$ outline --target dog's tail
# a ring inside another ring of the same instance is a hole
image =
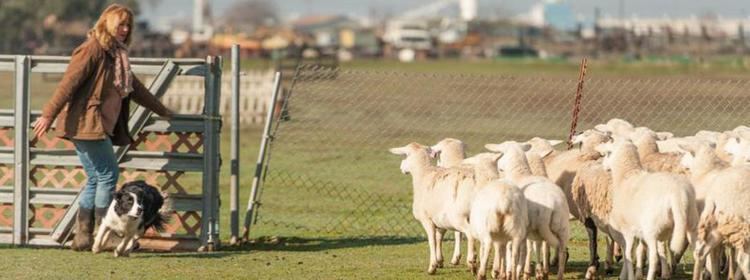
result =
[[[174,212],[173,207],[173,202],[168,193],[166,192],[160,192],[162,199],[162,204],[157,214],[147,226],[153,227],[156,231],[161,232],[165,232],[165,226],[170,223],[170,218]]]
[[[166,228],[164,227],[169,223],[171,215],[172,212],[162,212],[160,211],[157,215],[156,214],[150,223],[146,225],[147,229],[148,227],[152,227],[158,232],[164,232]]]

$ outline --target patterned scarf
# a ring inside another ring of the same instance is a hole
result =
[[[133,79],[129,59],[127,46],[115,39],[115,45],[110,49],[109,53],[115,60],[115,78],[114,83],[115,87],[122,98],[126,97],[133,91],[132,82]]]

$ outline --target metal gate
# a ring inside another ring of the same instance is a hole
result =
[[[135,75],[156,75],[148,88],[157,98],[162,96],[173,80],[179,76],[204,76],[205,92],[205,105],[201,114],[177,115],[170,119],[159,118],[139,106],[132,111],[128,128],[135,141],[131,146],[115,146],[121,169],[120,182],[142,179],[168,193],[167,203],[172,211],[171,221],[164,233],[149,232],[141,241],[141,247],[160,250],[178,250],[213,249],[218,243],[219,192],[218,185],[220,160],[219,141],[221,122],[219,111],[221,71],[222,61],[220,57],[209,57],[205,59],[156,59],[136,58],[130,59]],[[0,75],[10,73],[14,89],[12,96],[15,100],[14,109],[0,111],[0,242],[18,245],[59,246],[67,244],[78,208],[78,192],[87,179],[71,143],[55,137],[52,132],[37,140],[30,132],[31,125],[41,112],[30,110],[31,82],[32,73],[58,75],[65,71],[70,57],[32,56],[13,56],[0,56]]]

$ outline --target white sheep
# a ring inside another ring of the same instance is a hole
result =
[[[607,172],[599,161],[592,161],[587,163],[577,171],[571,186],[573,201],[571,207],[574,207],[579,215],[578,219],[584,224],[589,238],[589,244],[590,262],[585,275],[585,279],[594,279],[596,275],[599,265],[597,247],[597,229],[607,235],[607,251],[604,269],[606,273],[611,273],[613,270],[614,261],[613,257],[614,243],[611,239],[611,234],[612,230],[609,224],[609,217],[612,206],[612,181],[611,174]]]
[[[412,175],[413,195],[413,203],[412,208],[414,217],[421,223],[427,235],[430,253],[430,262],[427,272],[432,275],[440,265],[437,251],[436,234],[443,233],[447,229],[469,233],[469,217],[471,204],[476,188],[473,171],[459,168],[440,168],[432,165],[430,156],[431,152],[429,147],[414,142],[405,146],[390,149],[390,153],[407,156],[400,165],[401,172]],[[470,261],[474,259],[473,246],[468,246],[467,258],[469,266],[475,271],[475,264]],[[473,244],[473,238],[467,234],[468,244]]]
[[[452,138],[446,138],[431,147],[431,157],[438,157],[437,166],[446,168],[459,167],[466,156],[466,144],[460,140]],[[451,264],[458,265],[461,257],[461,232],[455,230],[454,235],[454,252],[451,260]],[[436,235],[436,240],[438,259],[438,264],[442,266],[443,257],[442,254],[442,242],[444,233],[438,232]],[[476,261],[472,259],[466,259],[470,265]],[[468,245],[473,247],[473,243]]]
[[[552,182],[561,187],[566,196],[569,205],[573,203],[570,187],[574,177],[579,168],[588,162],[598,160],[602,156],[593,148],[597,145],[605,142],[610,139],[610,134],[608,133],[590,129],[574,137],[573,144],[580,144],[580,149],[572,149],[560,153],[546,163],[546,170],[548,174],[548,178],[552,180]],[[574,207],[570,213],[575,217],[579,217]]]
[[[625,245],[625,260],[620,279],[635,279],[632,254],[637,238],[648,246],[649,269],[647,279],[652,280],[655,276],[655,270],[659,257],[666,258],[666,256],[659,256],[658,241],[669,241],[671,250],[675,253],[676,259],[680,258],[687,246],[686,239],[694,240],[695,233],[693,229],[697,223],[697,212],[693,188],[687,179],[675,174],[667,173],[650,173],[645,171],[640,163],[636,147],[631,141],[618,137],[614,143],[599,144],[596,149],[605,155],[602,165],[612,173],[613,187],[612,195],[613,201],[609,223],[614,231],[613,236],[618,242]],[[669,268],[665,266],[662,270],[662,277],[669,277]],[[632,209],[639,209],[635,213]]]
[[[549,246],[558,248],[558,258],[559,262],[557,275],[557,279],[563,279],[565,268],[565,250],[569,237],[569,218],[570,212],[565,195],[560,188],[545,177],[535,176],[531,173],[524,151],[531,149],[529,144],[510,141],[500,144],[488,144],[484,147],[494,152],[499,152],[503,154],[498,163],[498,168],[505,174],[506,178],[518,185],[522,190],[527,202],[530,225],[527,234],[527,240],[540,242],[545,241]],[[549,264],[546,260],[546,254],[543,254],[542,259],[543,264],[542,271],[545,275],[549,272]],[[527,249],[525,272],[530,274],[530,251]]]
[[[559,154],[562,152],[557,150],[553,147],[563,142],[560,140],[549,140],[538,137],[534,137],[525,142],[532,146],[530,150],[526,152],[526,156],[533,175],[546,177],[548,176],[546,168],[546,164]]]
[[[694,185],[699,207],[702,211],[698,228],[699,232],[694,254],[696,259],[695,275],[700,275],[708,254],[713,251],[725,240],[730,240],[729,244],[733,245],[738,254],[737,257],[742,273],[750,272],[750,266],[742,262],[746,259],[747,252],[744,247],[732,240],[747,240],[750,235],[744,235],[741,229],[747,226],[745,222],[750,216],[750,211],[744,201],[750,201],[750,168],[743,166],[729,166],[718,157],[715,149],[711,143],[703,141],[685,142],[679,146],[685,151],[681,163],[690,170],[690,178]],[[717,279],[719,274],[718,263],[718,255],[713,253],[709,262],[712,279]],[[730,253],[730,263],[732,262]]]
[[[652,172],[669,172],[677,174],[685,174],[687,170],[679,163],[682,157],[681,153],[670,153],[660,152],[657,142],[660,138],[657,133],[649,129],[644,129],[640,130],[637,130],[629,135],[629,137],[635,145],[636,145],[641,163],[646,170]]]
[[[483,186],[477,193],[472,203],[470,216],[471,226],[471,235],[480,241],[480,265],[477,275],[477,279],[485,279],[487,263],[489,256],[490,249],[494,247],[496,251],[496,260],[499,260],[502,254],[499,248],[503,248],[508,243],[512,248],[510,260],[506,260],[510,267],[515,267],[510,272],[509,279],[519,279],[518,267],[519,261],[518,256],[527,233],[526,231],[529,223],[527,209],[527,203],[523,196],[522,191],[512,183],[506,180],[494,180]],[[493,277],[501,277],[501,269],[502,265],[496,261],[493,265]]]

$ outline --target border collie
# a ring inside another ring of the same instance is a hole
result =
[[[148,184],[142,180],[130,182],[124,184],[121,189],[114,194],[114,198],[108,210],[99,227],[92,249],[93,253],[99,253],[107,242],[113,232],[123,238],[114,251],[114,257],[124,256],[127,257],[133,249],[138,239],[141,238],[146,230],[152,227],[161,232],[167,222],[167,216],[160,211],[164,203],[164,198],[156,188]]]

